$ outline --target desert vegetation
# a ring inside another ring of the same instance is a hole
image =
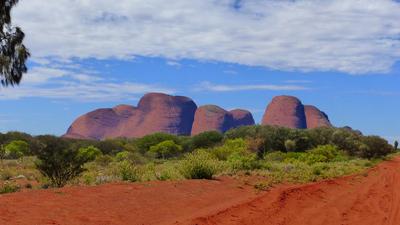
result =
[[[98,141],[88,140],[77,140],[48,136],[38,136],[34,137],[24,133],[12,132],[0,135],[1,150],[0,193],[8,193],[30,188],[61,187],[65,185],[94,185],[117,181],[136,182],[159,180],[200,179],[212,179],[222,175],[229,176],[243,176],[254,175],[265,178],[255,187],[264,189],[276,183],[287,182],[300,183],[341,176],[360,172],[372,166],[395,151],[395,147],[391,145],[385,140],[377,136],[364,136],[358,132],[342,128],[291,129],[269,126],[246,126],[230,130],[224,134],[213,131],[202,133],[192,137],[180,136],[158,133],[135,139],[122,138]]]

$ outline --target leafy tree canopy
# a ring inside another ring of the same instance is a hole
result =
[[[22,78],[23,73],[27,73],[27,68],[25,64],[26,61],[30,55],[28,50],[23,43],[25,35],[23,31],[18,27],[13,27],[11,23],[11,15],[10,15],[12,7],[18,3],[18,0],[0,0],[0,83],[4,86],[19,84]]]

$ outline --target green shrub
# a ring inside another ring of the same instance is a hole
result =
[[[162,181],[171,180],[173,176],[172,175],[170,171],[166,170],[161,170],[161,171],[155,174],[155,175],[157,179],[158,180]]]
[[[235,154],[230,155],[228,159],[228,162],[232,170],[250,170],[259,169],[261,166],[258,159],[256,154],[247,154],[245,155],[237,153],[233,153]]]
[[[167,141],[172,141],[175,143],[179,143],[179,139],[177,136],[165,133],[153,133],[155,134],[148,135],[143,137],[136,140],[135,141],[136,148],[142,153],[145,153],[149,151],[151,146],[154,146],[162,142]]]
[[[190,179],[212,179],[213,175],[217,172],[217,166],[218,162],[213,155],[212,155],[208,152],[203,150],[199,150],[192,153],[187,154],[184,159],[181,163],[182,163],[181,171],[185,178]]]
[[[321,162],[344,161],[348,159],[348,158],[343,151],[338,150],[336,146],[330,145],[322,145],[324,146],[319,146],[311,150],[304,152],[290,152],[286,153],[278,152],[267,153],[263,158],[267,161],[272,161],[290,163],[302,162],[310,165]]]
[[[394,150],[393,146],[390,145],[387,140],[385,140],[377,136],[366,136],[362,138],[362,142],[364,145],[360,150],[360,155],[361,157],[370,159],[384,156],[393,152]]]
[[[52,185],[56,187],[61,187],[66,186],[67,182],[78,176],[86,170],[83,167],[84,164],[92,160],[93,160],[93,155],[87,154],[81,154],[71,143],[64,139],[62,139],[52,136],[41,136],[39,137],[43,144],[42,148],[38,150],[37,155],[38,160],[35,163],[37,168],[44,176],[48,178]]]
[[[81,148],[80,149],[79,148],[77,157],[86,159],[90,161],[92,161],[96,159],[98,157],[102,155],[102,152],[97,148],[93,146],[87,146],[89,147]]]
[[[5,170],[1,170],[0,173],[0,180],[10,180],[13,176],[12,172],[10,170],[6,169]]]
[[[296,142],[292,140],[286,140],[285,143],[285,148],[287,152],[292,152],[296,151]]]
[[[160,164],[155,167],[154,171],[154,175],[157,181],[158,180],[162,181],[171,180],[177,180],[182,178],[182,176],[180,173],[179,168],[176,167],[176,164],[169,162],[161,164]]]
[[[273,152],[267,153],[264,155],[264,159],[267,161],[271,161],[282,162],[286,159],[286,156],[287,154],[283,152],[279,151],[275,151]]]
[[[208,148],[213,147],[218,144],[223,140],[223,135],[220,133],[216,131],[207,131],[194,136],[191,139],[190,149],[193,150],[203,148]]]
[[[229,140],[229,139],[225,141],[225,142],[222,146],[216,147],[215,148],[211,150],[211,153],[217,157],[217,159],[222,160],[227,160],[232,154],[236,154],[243,155],[250,152],[247,151],[247,146],[246,142],[243,139],[239,138],[237,139]]]
[[[109,164],[113,162],[113,158],[109,155],[98,155],[100,156],[96,157],[95,163],[103,167],[105,167],[109,165]]]
[[[0,147],[0,162],[2,167],[3,161],[5,159],[6,155],[6,151],[3,144],[1,144]]]
[[[29,146],[27,142],[20,140],[14,140],[5,146],[5,153],[7,157],[7,158],[14,159],[18,159],[27,154],[29,150]]]
[[[329,159],[324,155],[319,154],[305,153],[301,153],[300,155],[299,153],[299,157],[300,158],[296,159],[302,162],[307,163],[309,165],[315,164],[316,163],[325,162],[329,162]]]
[[[20,190],[20,186],[17,185],[9,182],[6,182],[2,185],[0,185],[0,194],[4,194],[18,192]]]
[[[141,172],[138,167],[134,166],[134,165],[127,161],[124,161],[119,164],[119,172],[120,178],[124,181],[136,182],[141,180]]]
[[[176,144],[175,142],[171,140],[166,140],[168,141],[164,141],[154,146],[151,146],[148,152],[155,153],[157,158],[161,158],[163,159],[168,158],[174,156],[179,153],[182,152],[182,148],[181,146]]]
[[[115,157],[115,160],[119,162],[125,161],[129,161],[130,158],[132,153],[127,151],[124,151],[117,153]]]
[[[266,151],[265,150],[265,140],[262,138],[257,137],[253,138],[246,137],[246,143],[248,150],[254,153],[257,153],[258,157],[261,158],[262,158]]]
[[[295,161],[300,161],[305,162],[306,160],[306,158],[308,154],[303,152],[289,152],[284,155],[284,159],[283,162],[288,163],[293,163]]]
[[[140,153],[137,152],[123,151],[116,154],[115,159],[117,162],[128,161],[131,163],[136,164],[143,164],[147,161],[146,160]]]
[[[315,155],[320,155],[325,157],[327,161],[342,161],[346,159],[345,153],[344,152],[339,150],[336,146],[330,145],[320,145],[322,146],[317,146],[317,147],[311,150],[310,150],[306,152]]]
[[[125,149],[124,142],[122,139],[110,139],[106,140],[98,141],[94,143],[89,143],[89,145],[92,145],[97,148],[101,150],[103,154],[108,154],[113,155],[124,150]],[[83,146],[87,146],[86,142]]]

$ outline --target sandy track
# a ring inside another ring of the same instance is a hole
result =
[[[400,157],[391,161],[385,162],[363,175],[346,177],[334,180],[320,182],[306,185],[287,187],[282,187],[274,189],[269,192],[246,203],[240,204],[204,217],[196,218],[184,224],[205,224],[209,225],[214,224],[224,225],[229,224],[240,224],[257,225],[261,224],[276,225],[380,225],[400,225]]]
[[[197,180],[174,182],[152,182],[140,184],[110,184],[93,187],[71,187],[62,189],[33,191],[3,195],[0,195],[0,225],[40,225],[45,224],[76,225],[141,224],[210,225],[250,224],[254,225],[353,225],[400,225],[400,157],[390,161],[384,162],[363,175],[352,176],[304,185],[281,186],[260,194],[256,194],[254,188],[229,178],[222,178],[216,181],[203,181]]]
[[[151,182],[140,184],[110,184],[93,187],[69,187],[60,189],[32,191],[2,195],[0,195],[0,225],[44,225],[48,224],[67,225],[89,225],[132,224],[136,225],[149,224],[169,224],[212,213],[255,198],[256,194],[252,187],[244,185],[237,181],[227,178],[222,178],[216,181],[194,180],[171,182]]]

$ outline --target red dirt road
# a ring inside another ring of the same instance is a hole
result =
[[[381,164],[364,175],[352,176],[304,185],[280,186],[269,191],[256,194],[254,188],[245,185],[238,181],[226,178],[216,181],[153,182],[141,184],[111,184],[94,187],[72,187],[55,190],[44,190],[0,195],[0,225],[36,225],[49,224],[72,225],[144,224],[207,225],[228,225],[232,224],[267,225],[400,225],[400,157]]]
[[[66,225],[114,225],[131,224],[135,225],[160,224],[173,224],[177,221],[184,221],[193,218],[213,213],[250,200],[255,198],[256,194],[253,188],[229,178],[222,178],[216,181],[194,180],[171,182],[152,182],[140,184],[110,184],[93,187],[69,187],[60,189],[32,191],[2,195],[0,195],[0,225],[45,225],[49,224]]]
[[[224,225],[238,224],[253,225],[357,225],[400,225],[400,158],[397,158],[383,163],[372,169],[366,175],[352,176],[338,179],[299,186],[275,188],[266,194],[246,203],[238,205],[208,216],[192,220],[189,224],[200,224],[209,225],[213,224]]]

